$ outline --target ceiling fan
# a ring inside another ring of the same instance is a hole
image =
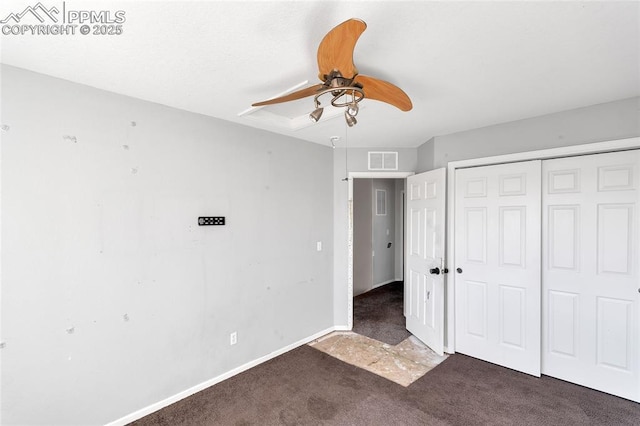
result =
[[[315,109],[310,115],[310,119],[315,122],[319,120],[323,111],[319,98],[327,93],[333,96],[331,103],[334,107],[345,107],[345,118],[350,128],[357,123],[356,116],[359,110],[358,103],[365,98],[381,101],[394,106],[403,111],[408,111],[412,109],[412,103],[406,93],[396,86],[388,82],[372,77],[358,74],[358,70],[353,62],[353,53],[357,40],[366,28],[366,23],[358,19],[350,19],[333,28],[322,40],[318,48],[317,59],[321,84],[317,84],[280,97],[252,104],[254,107],[274,104],[291,101],[314,95]]]

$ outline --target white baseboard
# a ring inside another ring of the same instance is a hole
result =
[[[399,280],[393,279],[392,279],[373,285],[374,286],[370,289],[372,290],[385,285],[388,284],[398,281]]]
[[[291,344],[269,354],[247,363],[220,375],[208,380],[165,399],[122,417],[107,424],[106,426],[123,426],[181,400],[207,388],[223,381],[267,361],[321,337],[327,334],[338,330],[343,331],[348,329],[343,326],[335,326],[319,332],[313,335]]]

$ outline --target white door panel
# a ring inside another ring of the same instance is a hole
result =
[[[405,280],[405,304],[406,328],[438,354],[442,355],[444,348],[444,284],[443,271],[445,215],[445,168],[411,176],[407,180],[408,196],[407,205],[407,252]],[[438,268],[439,274],[429,273],[433,268]]]
[[[456,170],[455,255],[455,293],[456,351],[534,375],[540,376],[540,160],[521,163]]]
[[[542,373],[640,402],[640,172],[640,150],[542,161],[542,177],[539,161],[457,170],[455,194],[455,265],[463,270],[455,275],[455,309],[456,351],[535,375]]]
[[[639,254],[638,249],[639,223],[640,150],[602,154],[544,161],[543,166],[543,311],[542,373],[640,402],[640,299]]]

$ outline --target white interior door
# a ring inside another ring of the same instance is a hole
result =
[[[640,402],[640,287],[638,246],[640,223],[639,218],[640,150],[549,160],[543,163],[543,305],[543,334],[542,373]]]
[[[540,160],[517,163],[455,170],[455,272],[455,343],[456,351],[533,375],[540,376],[540,208],[541,204],[540,183]]]
[[[406,328],[435,352],[442,355],[444,350],[444,288],[445,218],[445,192],[446,170],[444,168],[407,177],[407,217],[406,221],[407,233],[406,244],[405,303]]]

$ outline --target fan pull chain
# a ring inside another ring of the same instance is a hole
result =
[[[347,182],[349,181],[348,172],[348,126],[346,122],[346,120],[344,124],[345,130],[345,178],[341,180]]]

